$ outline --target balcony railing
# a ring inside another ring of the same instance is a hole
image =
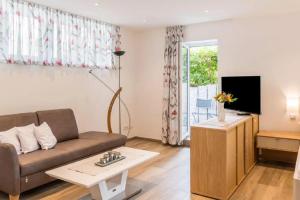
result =
[[[181,100],[183,100],[182,104],[185,108],[189,107],[189,112],[183,112],[183,130],[188,131],[189,127],[188,128],[188,124],[191,126],[195,124],[199,123],[213,117],[217,116],[217,104],[214,98],[217,92],[217,85],[216,84],[212,85],[203,86],[195,87],[190,87],[189,90],[188,94],[189,94],[188,98],[184,98]],[[187,102],[189,102],[189,104],[187,107]],[[188,110],[187,108],[186,111]]]

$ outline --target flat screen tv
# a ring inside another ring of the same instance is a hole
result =
[[[234,95],[234,97],[238,98],[238,100],[232,103],[225,103],[224,107],[227,109],[234,110],[245,113],[261,114],[261,80],[260,76],[239,76],[235,77],[222,77],[221,83],[223,92],[230,93]]]

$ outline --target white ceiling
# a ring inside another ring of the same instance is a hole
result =
[[[102,20],[111,23],[119,25],[137,28],[158,27],[173,25],[182,25],[233,18],[263,15],[275,15],[296,12],[300,12],[300,0],[28,0],[41,4],[78,14]],[[95,6],[95,2],[100,5]]]

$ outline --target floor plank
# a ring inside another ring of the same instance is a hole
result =
[[[151,200],[155,199],[160,200],[208,200],[209,198],[190,194],[189,179],[189,147],[173,147],[164,145],[157,142],[138,139],[128,141],[127,146],[142,149],[160,152],[160,155],[154,159],[143,164],[129,171],[130,182],[138,185],[143,188],[143,192],[131,199],[138,200]],[[287,200],[292,199],[293,175],[293,167],[270,164],[257,164],[241,185],[231,197],[232,200]],[[84,188],[59,181],[52,183],[22,194],[21,199],[32,200],[77,200],[79,199],[86,200],[90,199],[88,191]],[[8,199],[6,195],[0,193],[0,200]]]

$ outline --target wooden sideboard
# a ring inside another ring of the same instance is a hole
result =
[[[233,116],[226,116],[226,121],[223,123],[219,122],[214,118],[197,125],[191,127],[191,133],[190,150],[191,154],[190,159],[190,168],[191,192],[200,195],[220,199],[228,199],[252,168],[255,164],[256,157],[255,142],[255,138],[259,128],[259,119],[257,115],[249,116]]]

